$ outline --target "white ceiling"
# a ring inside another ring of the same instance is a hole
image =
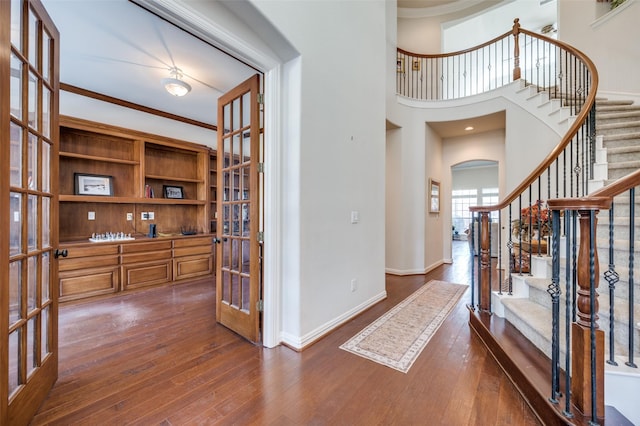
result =
[[[219,96],[254,74],[255,70],[127,0],[42,0],[60,33],[60,81],[77,87],[210,124],[217,124],[217,100]],[[167,93],[161,83],[162,78],[169,77],[169,69],[175,65],[184,72],[184,80],[192,86],[192,91],[184,97],[175,97]]]
[[[60,82],[134,103],[210,124],[217,124],[217,98],[258,71],[248,66],[131,2],[126,0],[42,0],[61,34]],[[169,68],[178,66],[185,74],[184,80],[192,86],[192,91],[184,97],[178,98],[166,93],[160,81],[169,76]],[[493,3],[497,0],[398,0],[398,7],[438,7],[461,4]],[[469,124],[454,123],[430,123],[442,137],[459,136],[460,129]],[[476,132],[499,128],[499,122],[504,128],[504,117],[484,117],[475,121]],[[242,2],[223,4],[232,13],[246,15],[241,9],[236,10]]]
[[[504,110],[491,114],[460,120],[456,120],[440,122],[428,122],[427,124],[443,139],[464,136],[496,130],[505,129],[506,116]],[[472,126],[470,131],[465,129]]]

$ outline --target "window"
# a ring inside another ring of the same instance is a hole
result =
[[[452,224],[456,231],[461,232],[469,228],[469,224],[471,223],[472,215],[469,209],[472,206],[478,205],[477,189],[461,189],[461,190],[452,190]]]
[[[485,206],[494,205],[499,202],[499,188],[482,188],[482,200],[481,205]],[[491,221],[498,221],[499,217],[499,211],[493,211],[490,215]]]
[[[468,210],[472,206],[481,206],[496,205],[499,201],[499,188],[482,188],[480,189],[458,189],[452,191],[452,226],[460,233],[468,229],[472,220],[472,213]],[[499,220],[499,211],[495,211],[490,213],[490,220],[496,222]]]

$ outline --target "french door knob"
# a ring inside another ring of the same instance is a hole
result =
[[[61,256],[66,258],[68,255],[68,250],[66,249],[61,250],[57,249],[54,252],[54,258],[58,258]]]

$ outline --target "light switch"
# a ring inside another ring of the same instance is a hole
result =
[[[351,211],[351,223],[354,224],[358,223],[359,221],[359,212],[357,211]]]
[[[88,220],[95,220],[96,216],[94,211],[89,211],[88,214]]]

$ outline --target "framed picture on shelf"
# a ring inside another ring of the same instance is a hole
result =
[[[80,173],[74,173],[74,182],[75,180],[74,191],[75,195],[83,195],[106,196],[113,196],[113,177],[105,175],[86,174]]]
[[[429,181],[429,213],[440,213],[440,182],[434,180],[430,178]]]
[[[163,187],[164,197],[168,199],[182,199],[184,198],[184,194],[183,187],[179,186],[172,186],[164,185]]]

